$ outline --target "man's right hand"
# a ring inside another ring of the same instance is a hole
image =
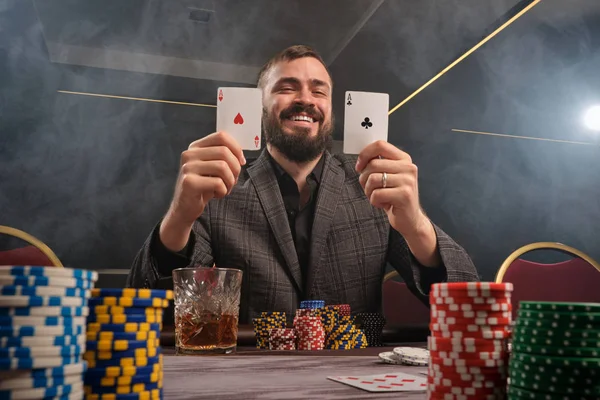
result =
[[[160,240],[170,251],[179,251],[184,248],[188,241],[194,221],[201,216],[208,202],[213,198],[221,198],[229,194],[237,182],[242,167],[246,162],[241,147],[231,136],[224,132],[216,132],[192,143],[181,155],[181,165],[173,199],[167,213],[160,226]]]

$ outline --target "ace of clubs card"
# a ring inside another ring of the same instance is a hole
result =
[[[388,127],[389,95],[385,93],[362,92],[354,91],[346,91],[345,98],[344,133],[343,152],[347,154],[358,154],[368,145],[378,140],[388,141]]]
[[[232,136],[239,144],[243,150],[261,150],[261,144],[262,97],[262,90],[255,88],[219,87],[217,93],[217,117],[216,130],[226,132]]]

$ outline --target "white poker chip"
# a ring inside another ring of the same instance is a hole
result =
[[[79,382],[71,385],[64,385],[51,387],[41,388],[20,389],[7,391],[7,393],[0,392],[0,397],[8,393],[10,399],[38,399],[56,397],[60,397],[68,395],[72,392],[83,392],[83,382]]]
[[[401,365],[402,363],[394,353],[395,352],[381,352],[383,353],[379,353],[379,357],[384,363],[396,365]]]
[[[68,364],[55,367],[50,367],[45,369],[25,370],[2,371],[2,382],[7,381],[27,379],[42,380],[53,378],[57,378],[74,375],[80,375],[87,371],[87,361],[81,361],[78,363]]]
[[[34,347],[20,347],[0,348],[0,358],[26,358],[49,357],[69,357],[83,354],[86,349],[85,345],[81,346],[77,345],[72,345],[68,346],[56,346]]]
[[[22,389],[45,388],[63,385],[71,385],[83,382],[83,372],[78,374],[70,375],[59,377],[53,377],[41,379],[29,378],[2,380],[0,382],[0,392],[6,390]]]
[[[66,327],[85,326],[87,322],[86,317],[79,317],[41,316],[0,316],[0,326],[37,326],[62,326]]]
[[[0,337],[0,348],[15,347],[35,347],[54,346],[85,345],[86,341],[86,337],[83,335],[75,335],[71,336],[47,336],[13,337]]]
[[[0,337],[22,337],[45,336],[58,336],[65,335],[72,336],[84,334],[86,331],[86,325],[81,325],[72,327],[68,326],[22,326],[14,325],[12,326],[0,326]]]
[[[53,306],[63,306],[80,307],[87,306],[88,299],[81,297],[70,297],[48,296],[0,296],[0,307],[30,307]]]
[[[60,356],[50,357],[22,358],[18,358],[6,359],[0,358],[0,371],[9,370],[35,369],[57,367],[64,365],[77,363],[81,362],[81,358],[80,354],[75,356],[61,357]]]
[[[394,353],[398,358],[404,364],[419,366],[424,366],[428,365],[429,355],[430,357],[429,351],[425,349],[412,347],[397,347],[393,349]]]
[[[23,276],[62,277],[84,279],[96,282],[98,278],[98,273],[95,271],[79,269],[55,267],[37,266],[0,266],[0,275]]]
[[[75,288],[90,289],[94,287],[94,283],[93,281],[74,278],[55,277],[35,276],[22,276],[0,275],[0,285],[5,286],[27,286],[34,287],[41,286],[60,287]]]
[[[0,316],[52,316],[75,317],[85,317],[89,315],[89,307],[67,307],[56,306],[52,307],[28,307],[0,308]]]
[[[5,285],[0,287],[0,295],[7,296],[48,296],[71,297],[82,297],[89,298],[91,295],[91,291],[86,289],[71,287],[36,286]]]

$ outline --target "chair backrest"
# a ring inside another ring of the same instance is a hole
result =
[[[388,325],[428,325],[430,318],[430,311],[409,289],[405,283],[390,279],[397,274],[391,273],[386,275],[383,285],[383,311]]]
[[[27,233],[17,229],[0,225],[0,234],[4,234],[18,238],[28,243],[30,246],[4,251],[0,251],[0,265],[31,265],[50,266],[63,267],[63,265],[54,252],[44,243],[38,239]]]
[[[541,242],[525,246],[515,252],[507,259],[498,272],[495,282],[511,282],[514,286],[514,291],[512,295],[513,313],[515,319],[520,301],[546,301],[569,302],[600,302],[600,265],[588,256],[578,250],[562,244],[556,243]],[[549,249],[561,251],[575,257],[567,261],[550,264],[544,264],[525,260],[518,258],[532,250]]]

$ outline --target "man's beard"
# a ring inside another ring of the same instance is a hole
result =
[[[315,107],[308,107],[301,105],[292,105],[280,113],[280,115],[270,114],[263,107],[263,124],[265,140],[280,152],[284,157],[293,162],[302,163],[312,161],[319,157],[325,150],[330,148],[332,140],[332,134],[334,127],[333,114],[330,121],[324,121],[323,115]],[[290,115],[304,113],[311,117],[319,123],[319,128],[316,137],[310,137],[311,128],[298,127],[290,128],[293,132],[289,133],[284,132],[282,121],[289,118]]]

